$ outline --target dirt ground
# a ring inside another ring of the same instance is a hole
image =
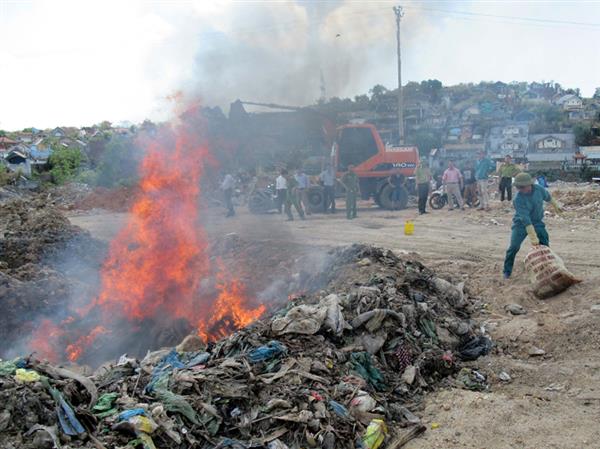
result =
[[[235,218],[225,219],[221,210],[212,210],[207,221],[210,235],[217,236],[234,232],[249,240],[263,241],[276,249],[281,242],[313,247],[317,249],[360,242],[378,245],[400,252],[416,252],[430,268],[464,279],[468,292],[488,304],[478,318],[497,344],[496,352],[471,364],[489,374],[490,391],[476,392],[455,388],[441,390],[428,397],[420,414],[430,430],[404,447],[411,449],[436,448],[536,448],[600,448],[600,357],[600,311],[592,312],[590,307],[600,303],[599,221],[567,213],[564,218],[550,217],[546,220],[552,246],[565,261],[568,268],[584,279],[582,283],[549,300],[537,300],[529,292],[522,260],[528,248],[527,242],[517,257],[513,278],[507,282],[501,278],[503,256],[508,243],[512,213],[511,207],[495,201],[491,212],[441,210],[419,217],[414,210],[394,212],[377,210],[362,202],[357,220],[347,221],[343,208],[334,215],[312,215],[305,221],[286,222],[281,215],[252,216],[241,206]],[[69,217],[73,223],[87,229],[96,237],[109,240],[127,219],[127,214],[96,211]],[[513,316],[503,309],[509,303],[521,304],[528,311],[525,315]],[[411,237],[403,235],[403,226],[406,219],[414,219],[415,233]],[[544,349],[545,355],[533,357],[528,352],[533,347]],[[508,382],[498,379],[501,372],[508,373],[512,379]]]

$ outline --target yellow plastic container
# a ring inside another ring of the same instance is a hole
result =
[[[407,220],[404,225],[404,234],[407,235],[413,235],[414,233],[414,222],[411,220]]]

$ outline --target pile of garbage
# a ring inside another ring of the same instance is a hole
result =
[[[30,333],[33,323],[28,322],[39,314],[51,315],[62,307],[76,276],[72,270],[81,270],[87,266],[97,266],[105,251],[104,245],[90,237],[88,233],[73,225],[55,208],[48,205],[42,196],[37,195],[24,198],[17,197],[0,204],[0,302],[2,309],[0,316],[0,339],[3,343],[0,354],[8,350],[21,336]],[[69,260],[76,261],[70,265],[65,262]]]
[[[117,361],[102,365],[92,373],[88,367],[63,368],[29,357],[0,362],[0,399],[4,405],[0,417],[0,446],[6,449],[21,448],[225,448],[242,449],[264,447],[271,449],[300,448],[398,448],[425,430],[416,413],[425,393],[442,385],[452,385],[461,376],[483,389],[481,375],[475,380],[468,369],[461,371],[462,360],[472,360],[489,352],[492,345],[470,318],[475,302],[464,293],[463,284],[456,285],[440,277],[417,261],[403,260],[390,251],[359,245],[333,251],[330,267],[319,280],[327,280],[325,289],[293,298],[283,309],[221,340],[206,344],[196,336],[189,336],[176,347],[150,352],[140,361],[123,354]]]
[[[589,190],[569,190],[565,191],[559,190],[552,192],[552,196],[559,201],[565,211],[580,218],[584,218],[595,219],[600,218],[600,189],[595,189]]]

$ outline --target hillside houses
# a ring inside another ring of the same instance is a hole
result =
[[[575,138],[574,134],[568,133],[557,133],[555,134],[535,134],[529,136],[529,148],[527,152],[527,159],[532,169],[551,169],[560,167],[573,162],[577,148],[575,144]]]
[[[513,123],[502,126],[496,126],[491,128],[486,143],[486,147],[488,154],[491,158],[499,160],[509,155],[517,161],[524,161],[529,145],[529,127],[527,123]]]

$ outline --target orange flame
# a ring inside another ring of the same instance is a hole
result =
[[[108,330],[101,326],[96,326],[89,334],[81,337],[74,343],[68,345],[66,349],[67,356],[70,361],[76,361],[83,354],[84,350],[92,344],[99,335],[105,334],[109,332]]]
[[[212,305],[210,313],[210,323],[203,317],[198,323],[198,335],[206,341],[215,340],[226,336],[233,330],[247,326],[258,319],[265,313],[266,309],[262,304],[253,309],[248,307],[246,297],[242,283],[228,274],[222,263],[219,263],[220,270],[217,276],[218,281],[217,286],[219,293],[217,299]],[[232,279],[228,283],[227,279]]]
[[[175,320],[183,319],[198,329],[198,333],[207,341],[222,337],[253,322],[265,312],[265,306],[250,307],[243,284],[225,269],[220,261],[211,268],[208,251],[208,237],[203,227],[199,224],[200,182],[206,163],[212,159],[207,147],[199,137],[198,129],[191,129],[184,124],[167,130],[146,145],[146,154],[140,166],[141,178],[139,192],[132,207],[130,217],[126,225],[111,243],[109,253],[101,272],[101,291],[97,298],[77,312],[89,322],[94,321],[92,330],[82,337],[76,338],[60,335],[58,339],[70,341],[66,346],[66,355],[71,362],[79,359],[98,337],[112,331],[121,332],[110,324],[123,319],[140,325],[147,319]],[[200,282],[215,275],[217,294],[203,297],[200,292]],[[51,344],[45,351],[50,354]]]

